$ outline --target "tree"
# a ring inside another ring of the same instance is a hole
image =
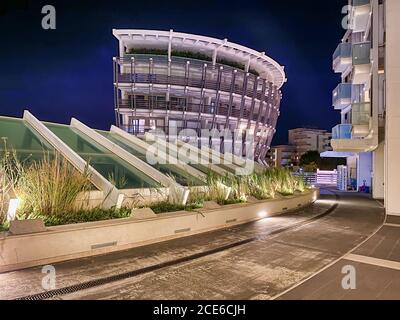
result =
[[[307,152],[301,156],[300,161],[300,166],[303,166],[308,165],[313,163],[319,166],[321,162],[321,158],[319,152],[317,151],[309,151]]]
[[[309,151],[307,152],[301,156],[299,165],[305,169],[305,170],[316,171],[316,169],[325,170],[332,170],[336,169],[338,165],[346,165],[347,161],[346,162],[346,158],[321,158],[319,152],[317,151]]]

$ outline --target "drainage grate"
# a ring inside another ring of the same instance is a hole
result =
[[[112,242],[107,243],[92,245],[91,248],[92,250],[102,248],[108,247],[115,246],[117,245],[117,241]]]
[[[95,280],[58,289],[50,290],[49,291],[24,297],[15,300],[43,300],[52,298],[58,296],[72,293],[87,289],[130,278],[143,274],[152,272],[164,268],[187,262],[220,252],[243,245],[256,240],[254,237],[250,239],[247,239],[227,245],[196,254],[170,261],[128,272]]]
[[[233,219],[229,220],[226,220],[226,222],[227,224],[237,222],[237,219]]]
[[[191,230],[191,228],[187,228],[183,229],[175,230],[175,234],[183,233],[188,232],[192,231]]]
[[[124,273],[103,278],[82,283],[58,289],[50,290],[46,292],[36,294],[16,299],[17,300],[44,300],[59,296],[73,293],[114,282],[131,278],[143,274],[152,272],[157,270],[176,265],[194,260],[237,247],[259,240],[264,240],[270,237],[286,231],[292,230],[311,223],[326,216],[335,210],[338,206],[339,195],[331,191],[336,196],[336,204],[330,207],[328,210],[321,214],[302,222],[297,223],[291,226],[274,230],[263,236],[254,237],[226,245],[199,253],[173,260],[154,265],[140,269]]]

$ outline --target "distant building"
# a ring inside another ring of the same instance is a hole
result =
[[[297,152],[296,146],[288,145],[278,145],[280,146],[275,146],[270,149],[267,155],[267,159],[269,166],[280,167],[286,167],[297,166],[299,163],[299,156]]]
[[[289,130],[289,145],[296,147],[296,151],[300,156],[304,154],[309,151],[317,151],[321,153],[326,151],[330,151],[332,150],[330,142],[332,138],[332,134],[325,130],[318,129],[300,128]]]
[[[330,143],[332,136],[330,132],[320,129],[298,128],[289,130],[289,145],[280,145],[271,147],[271,148],[267,155],[267,161],[270,166],[284,167],[293,166],[298,166],[302,155],[309,151],[317,151],[321,153],[332,150]]]

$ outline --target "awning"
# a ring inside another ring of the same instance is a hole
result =
[[[321,158],[345,158],[355,156],[355,153],[349,152],[341,152],[329,151],[325,151],[320,154]]]

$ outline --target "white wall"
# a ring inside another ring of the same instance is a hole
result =
[[[399,35],[400,25],[400,0],[386,0],[386,92],[386,107],[387,111],[386,118],[386,147],[385,172],[386,192],[385,203],[388,214],[400,216],[400,39]]]
[[[361,153],[358,155],[357,164],[357,175],[358,189],[364,185],[370,187],[372,186],[372,154],[373,153],[370,152],[366,153]]]

